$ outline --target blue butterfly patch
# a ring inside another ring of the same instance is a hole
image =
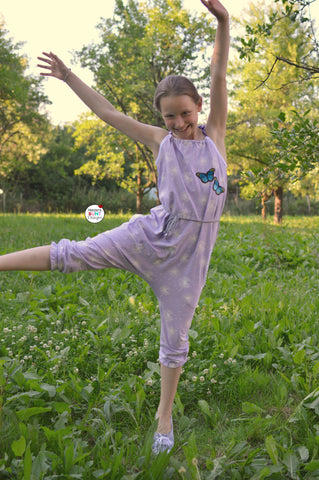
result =
[[[218,181],[216,177],[214,177],[213,182],[213,189],[217,195],[219,195],[225,191],[225,189],[221,186],[220,186]]]
[[[214,174],[215,170],[214,168],[210,168],[212,169],[208,170],[206,174],[204,173],[197,172],[196,174],[200,179],[203,183],[205,183],[212,182],[214,178]]]

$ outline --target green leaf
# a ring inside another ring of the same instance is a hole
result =
[[[211,420],[213,420],[213,416],[211,412],[211,410],[206,400],[201,399],[201,400],[198,401],[198,404],[200,408],[204,415],[205,415]]]
[[[272,461],[274,465],[278,465],[279,458],[275,440],[274,440],[273,436],[269,435],[271,436],[266,437],[265,444],[267,452]]]
[[[299,465],[299,461],[296,455],[292,452],[287,452],[289,453],[286,453],[283,459],[283,463],[287,466],[288,471],[291,477],[291,478],[295,479],[300,478],[296,476],[297,470]]]
[[[32,459],[30,447],[30,445],[29,443],[25,452],[24,459],[24,475],[23,480],[30,480],[32,468]]]
[[[25,421],[29,419],[30,417],[53,410],[52,409],[51,407],[31,407],[29,408],[17,411],[16,413],[19,419],[23,421]]]
[[[26,442],[24,436],[21,436],[19,439],[12,442],[11,447],[15,455],[15,456],[19,457],[23,455],[25,451],[26,447]]]
[[[306,354],[305,349],[301,349],[303,350],[299,350],[293,357],[294,363],[298,365],[301,365],[303,362],[304,358]]]
[[[249,414],[256,413],[264,413],[265,411],[265,410],[258,406],[252,403],[248,402],[243,402],[242,405],[242,409],[243,413]]]

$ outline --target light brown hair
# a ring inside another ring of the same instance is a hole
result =
[[[173,96],[187,95],[191,97],[196,104],[198,104],[201,98],[196,88],[192,82],[187,78],[183,76],[177,75],[170,75],[160,81],[156,89],[154,97],[154,105],[159,112],[161,111],[160,102],[162,97]]]

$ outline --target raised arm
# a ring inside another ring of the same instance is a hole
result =
[[[137,121],[119,111],[105,98],[87,85],[66,66],[59,57],[51,52],[47,53],[43,52],[44,57],[37,57],[42,63],[37,66],[45,70],[39,74],[45,76],[51,76],[59,79],[65,81],[68,85],[89,108],[100,118],[105,122],[120,131],[134,140],[142,143],[148,146],[155,152],[158,150],[158,146],[165,133],[163,129],[153,126],[144,124]]]
[[[226,77],[229,49],[229,14],[222,4],[217,0],[200,0],[216,18],[218,22],[214,47],[211,62],[211,76],[210,99],[210,110],[207,122],[206,129],[207,134],[211,137],[217,146],[221,154],[226,158],[225,141],[227,114],[227,94]]]

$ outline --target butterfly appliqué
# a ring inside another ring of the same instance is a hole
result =
[[[197,172],[196,175],[202,182],[203,183],[213,182],[213,189],[216,194],[219,195],[225,191],[224,187],[222,187],[219,183],[218,179],[214,175],[215,170],[216,169],[212,168],[211,169],[206,172],[207,173]]]
[[[196,174],[200,179],[203,183],[212,182],[214,178],[214,174],[215,170],[216,169],[212,168],[205,173],[207,174],[198,172]]]

